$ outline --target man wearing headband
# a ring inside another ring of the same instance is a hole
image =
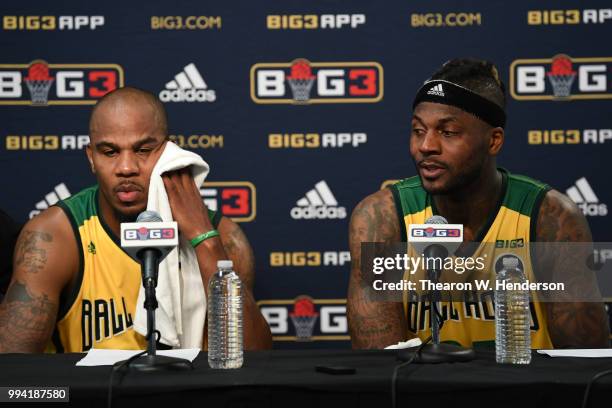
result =
[[[590,230],[582,213],[570,199],[545,184],[524,176],[514,175],[496,165],[496,157],[504,143],[505,109],[505,88],[492,64],[482,60],[458,59],[448,62],[421,87],[414,99],[410,152],[419,175],[401,181],[367,197],[354,209],[350,222],[349,235],[352,263],[347,310],[353,348],[382,348],[417,336],[424,340],[430,335],[429,302],[409,301],[378,301],[372,299],[364,278],[369,271],[361,271],[361,242],[407,242],[406,230],[410,224],[422,224],[433,215],[441,215],[454,224],[464,224],[464,241],[495,243],[508,240],[555,242],[592,242]],[[607,316],[601,303],[535,303],[531,306],[532,324],[532,348],[605,347],[609,345]],[[444,322],[440,334],[441,341],[455,342],[467,347],[485,343],[492,344],[495,339],[494,313],[477,302],[452,302],[443,313]],[[560,259],[548,259],[545,269],[554,271]],[[476,251],[494,253],[493,245],[481,244]]]

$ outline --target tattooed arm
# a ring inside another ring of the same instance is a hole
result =
[[[347,302],[347,311],[349,327],[353,348],[360,349],[380,349],[407,339],[408,329],[401,302],[382,302],[369,300],[366,287],[365,289],[361,269],[361,242],[401,242],[399,221],[396,211],[391,191],[386,188],[365,198],[353,211],[349,226],[349,243],[352,263]]]
[[[14,258],[13,276],[7,293],[0,307],[0,352],[42,352],[51,336],[56,322],[60,292],[69,281],[78,266],[78,256],[76,242],[67,218],[60,208],[51,208],[33,219],[25,225],[16,243]]]
[[[261,313],[256,303],[253,295],[254,275],[254,257],[252,249],[246,237],[238,225],[224,216],[218,226],[223,253],[216,259],[229,259],[233,261],[234,269],[241,279],[242,285],[244,349],[249,350],[271,349],[272,345],[271,333],[267,322]],[[206,321],[203,339],[203,348],[207,350],[208,342],[208,321]],[[216,271],[216,262],[214,268]]]
[[[234,264],[234,268],[242,283],[242,328],[244,335],[244,350],[260,350],[272,348],[272,337],[268,323],[259,310],[253,296],[253,283],[255,279],[255,259],[249,242],[239,226],[230,219],[222,217],[218,228],[220,240],[199,245],[196,249],[200,271],[205,271],[202,278],[208,291],[208,282],[217,269],[216,259],[230,259]],[[204,327],[203,348],[208,349],[208,319]]]
[[[242,296],[243,300],[243,316],[244,346],[247,350],[270,349],[272,346],[272,339],[270,330],[266,320],[261,313],[254,299],[253,292],[255,269],[255,265],[253,251],[244,233],[238,225],[229,219],[223,217],[219,225],[219,229],[224,249],[230,260],[232,260],[234,265],[234,269],[239,276],[243,286]]]
[[[609,347],[609,330],[606,313],[603,304],[598,302],[576,302],[571,293],[581,294],[590,293],[597,290],[592,274],[585,270],[584,262],[589,254],[580,249],[560,248],[545,248],[538,258],[538,266],[542,271],[551,273],[552,281],[565,282],[568,300],[559,299],[555,302],[546,303],[548,329],[555,348],[586,348]],[[537,223],[537,242],[592,242],[592,236],[587,222],[583,214],[570,199],[557,191],[553,190],[547,193],[540,208]]]

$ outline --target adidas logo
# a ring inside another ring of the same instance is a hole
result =
[[[67,187],[64,183],[59,183],[61,184],[56,185],[53,191],[45,195],[45,198],[37,203],[36,202],[35,208],[37,209],[31,211],[29,214],[30,219],[39,214],[41,211],[46,209],[53,205],[59,201],[67,198],[72,196]]]
[[[293,219],[344,219],[347,215],[346,208],[338,206],[338,203],[326,182],[323,180],[315,184],[315,188],[307,192],[305,196],[296,202],[297,206],[291,209],[290,214]]]
[[[426,93],[429,95],[435,95],[443,97],[445,96],[442,86],[442,84],[438,84],[434,86]]]
[[[606,216],[608,212],[606,204],[600,203],[598,198],[585,177],[582,177],[575,182],[575,185],[567,189],[566,193],[578,206],[582,211],[585,216]]]
[[[165,84],[165,89],[159,93],[160,100],[164,102],[214,102],[216,99],[216,94],[214,90],[208,89],[208,87],[194,63],[190,63],[183,68],[183,71],[174,76],[175,79]]]

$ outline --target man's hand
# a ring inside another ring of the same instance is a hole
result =
[[[174,220],[178,223],[179,230],[185,239],[190,240],[201,234],[212,230],[213,226],[208,217],[207,209],[203,201],[191,174],[190,168],[186,168],[162,174],[162,178],[168,197]]]
[[[368,298],[361,274],[361,242],[401,242],[401,237],[399,221],[395,208],[391,191],[385,189],[366,198],[354,209],[349,226],[349,241],[352,263],[347,302],[347,313],[350,333],[353,348],[360,349],[380,349],[407,339],[408,335],[408,329],[401,302],[386,302],[372,301]]]
[[[188,241],[203,233],[209,232],[214,228],[209,218],[207,209],[201,197],[197,186],[194,181],[189,167],[175,171],[164,173],[162,177],[168,196],[173,217],[177,223],[181,235]],[[212,237],[199,244],[195,250],[205,291],[207,291],[210,277],[215,273],[217,260],[229,259],[225,251],[220,237]]]
[[[550,271],[553,281],[565,282],[568,286],[568,301],[557,298],[555,303],[546,303],[548,329],[555,348],[570,348],[584,347],[588,348],[609,347],[609,330],[606,313],[602,303],[594,302],[576,302],[571,299],[589,293],[597,292],[595,277],[584,275],[584,262],[590,253],[576,253],[568,246],[558,250],[544,249],[538,258],[538,269],[544,272]],[[547,193],[540,207],[537,224],[537,242],[592,242],[592,236],[587,222],[583,214],[571,200],[553,189]]]

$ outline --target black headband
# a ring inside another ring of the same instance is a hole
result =
[[[413,111],[420,102],[431,102],[454,106],[473,115],[494,127],[499,127],[504,128],[506,120],[506,115],[504,110],[496,104],[464,87],[445,80],[431,80],[426,82],[418,91],[413,103]]]

